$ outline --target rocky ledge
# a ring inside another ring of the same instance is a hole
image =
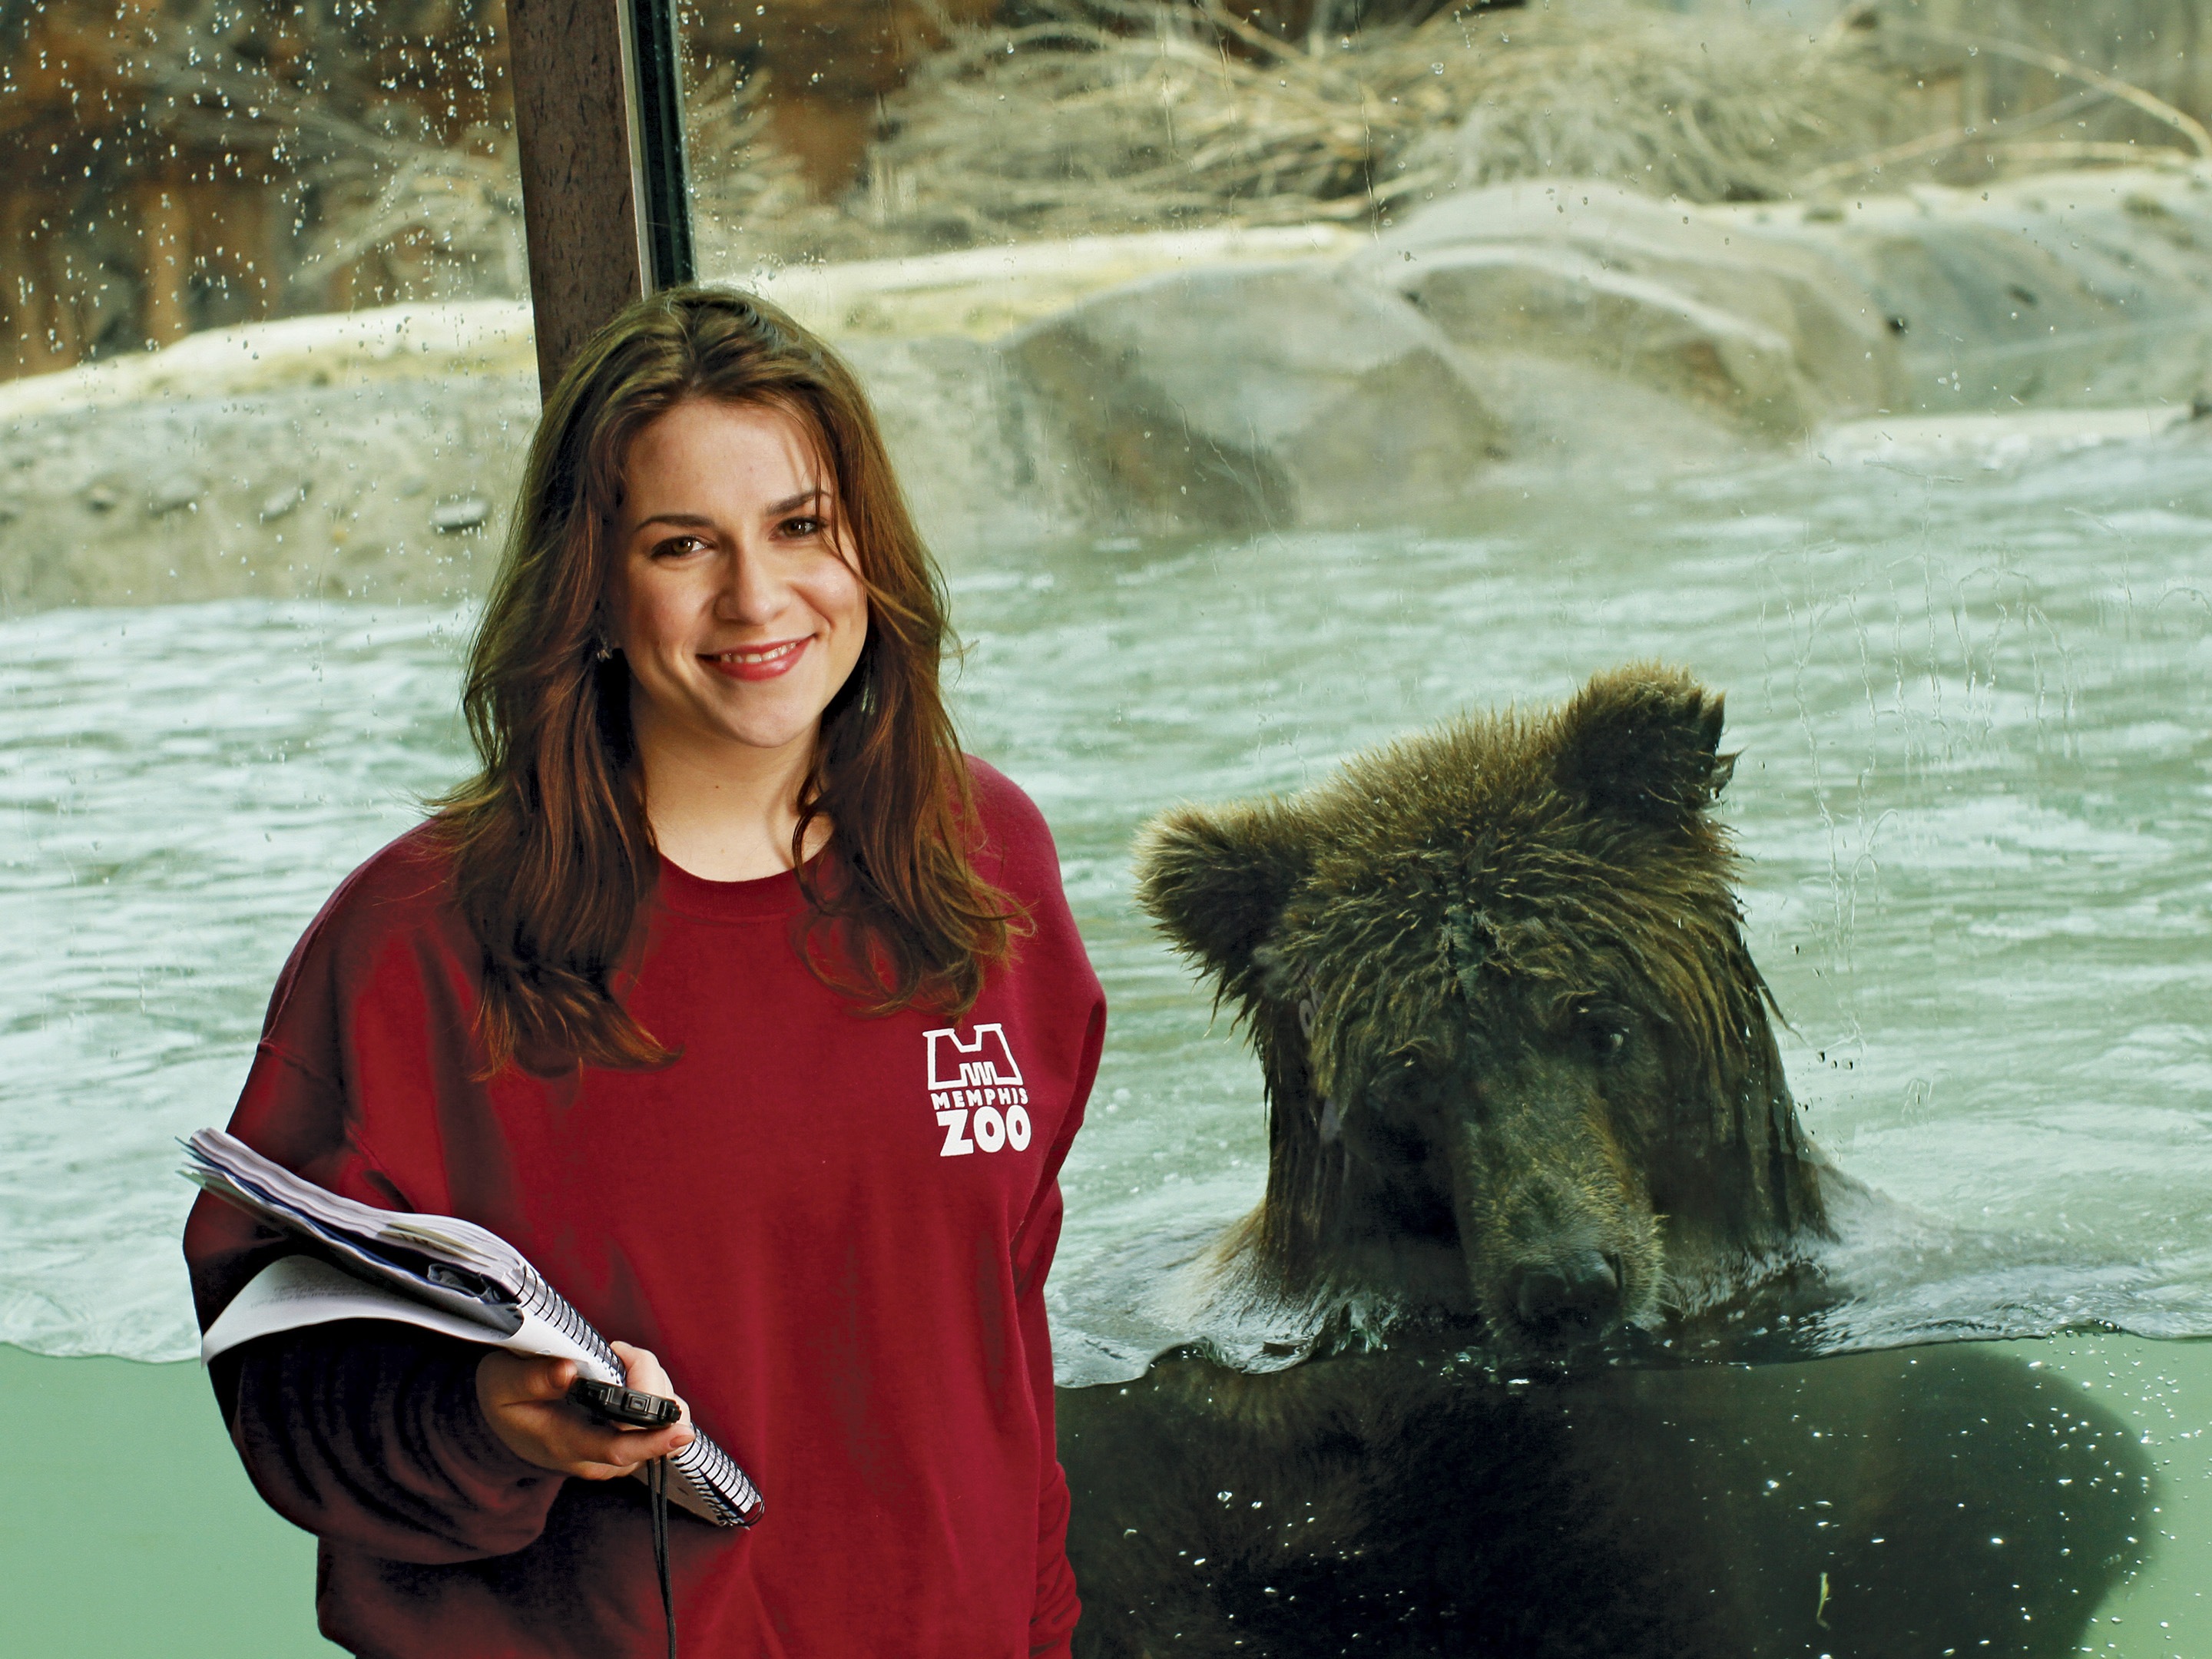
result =
[[[1212,533],[1450,519],[1472,487],[1501,469],[1718,464],[1863,418],[2190,405],[2207,385],[2212,340],[2212,174],[2185,168],[2044,174],[1980,193],[1925,188],[1838,210],[1767,204],[1700,209],[1591,183],[1528,184],[1450,196],[1371,237],[1328,227],[1103,238],[763,275],[758,283],[836,340],[870,384],[925,531],[940,550],[1097,534]],[[0,386],[0,606],[165,602],[248,593],[403,599],[459,596],[482,586],[537,410],[526,310],[492,302],[296,319],[191,338],[158,355]]]

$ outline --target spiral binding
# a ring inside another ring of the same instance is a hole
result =
[[[707,1436],[698,1433],[691,1443],[665,1460],[696,1498],[713,1511],[720,1524],[749,1528],[758,1519],[763,1504],[757,1488],[725,1450]],[[557,1328],[609,1370],[609,1381],[623,1380],[626,1369],[608,1343],[580,1312],[526,1263],[521,1268],[518,1302],[524,1310]]]
[[[695,1495],[714,1510],[720,1524],[750,1528],[759,1519],[763,1503],[758,1492],[728,1454],[709,1437],[701,1435],[666,1460]]]
[[[566,1298],[561,1295],[532,1267],[525,1264],[520,1270],[518,1304],[524,1311],[541,1318],[585,1350],[612,1373],[607,1381],[621,1381],[625,1369],[610,1345]]]

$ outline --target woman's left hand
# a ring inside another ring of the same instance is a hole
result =
[[[625,1475],[690,1443],[695,1437],[686,1405],[651,1352],[618,1342],[611,1344],[624,1364],[628,1388],[676,1400],[683,1413],[678,1423],[657,1430],[605,1424],[565,1398],[579,1371],[573,1361],[490,1350],[480,1362],[476,1376],[478,1402],[495,1434],[516,1455],[538,1467],[596,1481]]]

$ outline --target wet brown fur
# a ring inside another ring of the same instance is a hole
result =
[[[1735,758],[1717,753],[1723,702],[1679,670],[1644,663],[1597,676],[1564,708],[1462,718],[1353,759],[1333,781],[1296,798],[1170,811],[1148,826],[1137,855],[1141,902],[1245,1022],[1264,1066],[1271,1163],[1265,1200],[1219,1243],[1214,1266],[1227,1288],[1299,1303],[1366,1290],[1510,1325],[1513,1276],[1565,1250],[1598,1251],[1619,1267],[1622,1318],[1646,1324],[1709,1301],[1799,1240],[1826,1231],[1821,1175],[1789,1096],[1771,1024],[1771,998],[1743,942],[1731,841],[1711,811]]]

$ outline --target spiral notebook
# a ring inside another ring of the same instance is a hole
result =
[[[489,1231],[457,1218],[386,1211],[334,1194],[271,1162],[225,1132],[202,1128],[186,1141],[185,1178],[253,1217],[313,1245],[321,1254],[286,1256],[264,1269],[236,1296],[203,1336],[203,1362],[256,1337],[342,1319],[382,1318],[518,1352],[571,1359],[584,1376],[603,1382],[623,1382],[624,1368],[607,1341],[513,1246]],[[690,1445],[666,1458],[670,1499],[717,1525],[750,1527],[761,1517],[762,1496],[729,1455],[702,1431]]]

